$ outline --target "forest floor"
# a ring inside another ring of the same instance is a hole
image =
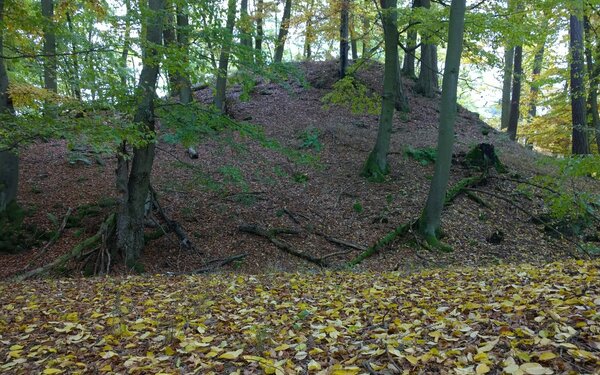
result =
[[[337,76],[335,63],[307,63],[302,65],[310,88],[296,83],[286,86],[261,81],[253,90],[248,101],[240,101],[241,88],[234,86],[228,93],[228,113],[233,119],[261,125],[267,136],[290,148],[312,154],[317,162],[302,164],[276,150],[264,148],[255,141],[232,134],[224,134],[198,145],[199,159],[187,159],[185,148],[161,142],[158,146],[152,180],[164,210],[182,224],[197,247],[197,251],[182,250],[175,236],[169,234],[149,242],[141,260],[148,273],[187,272],[205,267],[207,261],[245,253],[246,257],[223,268],[253,274],[277,271],[319,271],[319,266],[283,252],[267,239],[239,231],[241,225],[254,225],[266,229],[281,228],[292,229],[297,233],[279,235],[293,248],[317,258],[326,257],[331,269],[341,266],[396,227],[418,217],[424,205],[433,171],[433,164],[425,165],[404,155],[407,148],[436,147],[439,98],[427,99],[413,93],[413,82],[404,80],[412,111],[409,115],[395,114],[390,157],[391,173],[384,183],[368,182],[358,174],[375,140],[379,117],[374,115],[353,115],[348,108],[334,106],[325,110],[321,100],[330,90]],[[408,273],[419,269],[520,263],[543,264],[567,257],[577,251],[571,242],[550,235],[528,215],[502,199],[483,194],[487,208],[462,195],[444,210],[442,221],[446,242],[455,249],[450,254],[424,250],[410,233],[359,265],[356,270],[377,272],[399,270]],[[46,264],[95,232],[114,201],[115,159],[103,156],[98,163],[70,163],[65,142],[54,141],[32,145],[22,156],[19,201],[31,212],[26,221],[44,230],[54,230],[70,207],[75,217],[56,243],[38,257],[41,247],[14,254],[0,254],[0,279],[24,269]],[[460,155],[479,143],[491,143],[510,172],[522,178],[557,173],[540,154],[515,143],[480,120],[476,114],[460,108],[456,125],[455,161],[451,173],[451,184],[476,173],[460,163]],[[543,211],[542,201],[535,194],[527,197],[519,193],[515,182],[497,176],[479,188],[516,202],[535,214]],[[374,65],[358,72],[359,79],[375,91],[381,91],[381,67]],[[197,100],[209,103],[213,94],[209,87],[195,92]],[[584,183],[586,189],[597,189],[592,180]],[[77,212],[90,211],[90,204],[97,208],[77,217]],[[115,273],[128,273],[117,266]],[[355,244],[355,249],[339,242]]]
[[[421,271],[407,276],[397,272],[373,273],[330,272],[294,274],[280,273],[252,275],[135,276],[31,280],[17,283],[0,282],[0,372],[7,374],[266,374],[367,375],[380,374],[600,374],[600,261],[559,261],[543,266],[517,265]]]

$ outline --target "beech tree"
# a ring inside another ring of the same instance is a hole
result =
[[[145,205],[149,192],[150,179],[154,158],[155,146],[153,142],[148,142],[142,146],[134,147],[130,166],[128,160],[122,155],[119,159],[117,170],[117,187],[121,195],[121,205],[117,216],[116,231],[116,249],[124,255],[126,266],[134,268],[144,246],[144,227]],[[164,0],[148,0],[148,10],[146,19],[144,20],[146,25],[143,66],[140,74],[136,96],[138,100],[137,109],[134,116],[134,121],[151,137],[155,132],[155,123],[154,110],[155,90],[159,71],[160,55],[158,48],[161,44],[165,9]],[[121,150],[126,152],[126,147]]]
[[[292,4],[292,0],[285,0],[284,11],[279,30],[278,39],[277,37],[275,52],[273,60],[276,63],[281,63],[283,58],[285,43],[288,35]]]
[[[422,33],[421,38],[421,59],[420,70],[418,80],[417,79],[416,91],[426,97],[430,98],[434,96],[437,85],[437,69],[436,46],[429,39],[432,37],[427,33]],[[431,0],[421,0],[420,3],[421,7],[427,9],[431,8]]]
[[[341,79],[345,77],[348,64],[349,40],[349,0],[341,0],[340,18],[340,68],[339,73]]]
[[[415,69],[415,54],[417,38],[417,32],[413,26],[409,26],[407,33],[406,51],[405,52],[402,70],[403,75],[408,77],[414,79],[416,78]],[[412,9],[417,8],[421,6],[421,0],[413,0]],[[408,21],[412,24],[412,19]]]
[[[8,205],[16,199],[18,183],[19,160],[15,150],[9,145],[4,145],[0,144],[0,212],[4,211]],[[4,26],[0,27],[0,119],[5,116],[11,116],[13,113],[13,107],[8,93],[9,81],[5,64],[3,43],[4,37]],[[0,26],[4,24],[4,20],[5,0],[0,0]]]
[[[227,76],[228,74],[229,56],[233,39],[233,31],[235,23],[236,5],[236,0],[229,0],[228,3],[227,17],[224,42],[221,49],[217,74],[216,86],[214,102],[217,109],[221,112],[225,112]]]
[[[570,92],[571,102],[572,124],[573,128],[572,133],[572,154],[589,154],[589,147],[586,130],[586,116],[585,93],[584,79],[585,71],[584,61],[583,24],[583,0],[573,0],[571,3],[570,26],[569,31],[570,62]]]
[[[517,135],[517,131],[520,115],[521,85],[522,75],[523,77],[522,63],[523,47],[520,45],[515,47],[513,67],[513,78],[512,87],[511,104],[508,125],[508,135],[511,140],[516,140]]]
[[[593,40],[594,30],[592,30],[591,24],[589,16],[584,16],[584,31],[586,40],[585,47],[586,63],[589,80],[589,90],[587,103],[588,121],[588,125],[595,133],[595,137],[598,153],[600,153],[600,117],[598,105],[598,88],[600,84],[600,64],[597,62],[600,57],[600,43],[597,42],[596,49],[598,51],[594,51]],[[595,39],[599,39],[597,35]]]
[[[434,174],[431,183],[426,205],[419,222],[419,228],[428,243],[432,246],[443,249],[447,247],[438,241],[438,234],[440,227],[441,215],[445,200],[451,165],[454,141],[454,126],[457,110],[457,88],[463,44],[463,40],[466,0],[452,0],[450,11],[448,41],[440,106],[440,118],[439,122],[437,155]]]
[[[398,79],[399,60],[398,59],[398,39],[397,16],[397,0],[381,0],[381,16],[384,33],[385,51],[385,58],[382,107],[379,119],[379,126],[375,145],[362,169],[361,175],[370,179],[377,181],[383,180],[385,175],[389,174],[388,154],[395,106],[395,101]]]
[[[505,46],[504,49],[503,80],[502,92],[501,107],[501,129],[507,129],[509,121],[511,105],[511,100],[512,80],[513,70],[514,56],[515,48],[511,46]]]

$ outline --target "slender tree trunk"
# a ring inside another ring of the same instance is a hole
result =
[[[512,95],[511,100],[510,115],[508,125],[508,135],[511,140],[516,140],[517,136],[517,132],[520,115],[521,82],[523,77],[522,64],[522,46],[515,46],[513,69]]]
[[[284,10],[282,19],[279,30],[274,57],[274,63],[281,63],[283,59],[284,49],[289,29],[289,25],[291,14],[292,0],[285,0]]]
[[[398,79],[398,71],[399,66],[398,53],[397,5],[397,0],[381,0],[382,14],[382,22],[384,31],[385,49],[385,58],[382,108],[379,123],[379,127],[375,145],[368,157],[360,175],[376,181],[382,181],[385,175],[389,173],[388,155],[392,128]]]
[[[76,45],[74,40],[72,38],[71,45],[72,56],[71,59],[72,64],[71,81],[71,85],[73,93],[77,99],[81,100],[81,92],[79,74],[79,66],[77,50]],[[74,36],[74,30],[72,21],[71,16],[69,12],[67,12],[66,15],[68,27],[71,34],[71,38],[75,37]]]
[[[365,58],[369,55],[370,43],[369,37],[370,25],[369,19],[366,15],[362,15],[361,17],[362,23],[362,47],[361,58]],[[364,2],[366,6],[370,3],[369,0],[365,0]]]
[[[248,13],[248,0],[241,0],[240,11],[240,19],[239,28],[241,36],[240,37],[240,44],[248,48],[252,48],[252,40],[250,28],[250,21]]]
[[[538,79],[543,67],[543,60],[545,48],[545,41],[544,41],[534,56],[533,66],[532,71],[532,77],[530,91],[530,98],[529,117],[534,118],[537,114],[537,99],[540,91]]]
[[[264,8],[264,4],[263,0],[257,0],[256,19],[256,29],[255,48],[260,56],[262,52],[262,44],[264,35],[263,34],[263,26]]]
[[[226,26],[226,36],[221,51],[219,61],[219,66],[217,75],[215,99],[214,100],[215,105],[220,112],[224,113],[226,109],[225,107],[226,97],[226,88],[230,50],[233,39],[233,30],[235,25],[236,5],[236,0],[228,0],[228,6]]]
[[[117,217],[116,247],[124,256],[126,265],[131,268],[136,265],[144,246],[144,226],[145,204],[149,191],[150,178],[154,157],[154,144],[150,143],[145,146],[133,149],[133,157],[127,183],[126,199]],[[164,20],[164,0],[148,0],[149,12],[146,21],[146,29],[145,38],[147,42],[142,69],[137,90],[138,106],[133,120],[146,128],[148,133],[154,133],[154,107],[155,89],[159,70],[160,54],[156,46],[162,44],[162,35]],[[124,171],[118,171],[122,177]]]
[[[436,159],[434,175],[432,180],[426,205],[419,223],[421,231],[430,245],[438,246],[439,242],[437,238],[440,227],[441,215],[444,204],[449,177],[454,143],[454,126],[457,110],[457,90],[463,39],[466,4],[465,0],[452,0],[450,11],[450,17],[448,42],[443,81],[442,95],[440,105],[437,159]]]
[[[189,61],[189,16],[187,6],[186,4],[182,5],[177,5],[177,40],[179,48],[183,51],[184,59],[184,65],[177,76],[177,85],[181,103],[186,104],[190,103],[192,100],[192,93],[191,84],[187,68]]]
[[[171,49],[175,48],[176,44],[175,21],[175,17],[173,13],[172,4],[170,2],[166,8],[165,26],[163,28],[163,42],[165,46]],[[177,79],[176,70],[173,66],[176,62],[171,61],[166,65],[169,93],[172,97],[178,93],[177,86]],[[169,59],[169,52],[165,50],[165,59]]]
[[[589,146],[587,138],[586,125],[586,116],[585,93],[584,81],[585,71],[584,61],[583,24],[583,0],[575,0],[571,2],[572,6],[570,18],[570,52],[571,56],[570,71],[570,91],[573,129],[572,134],[572,153],[576,155],[579,154],[589,154]]]
[[[422,44],[421,47],[421,58],[420,71],[416,87],[416,91],[426,97],[430,98],[434,97],[436,85],[437,75],[435,52],[435,45],[432,44],[427,40],[430,36],[426,34],[421,37]],[[431,0],[421,0],[421,6],[426,9],[431,9]]]
[[[308,13],[306,23],[304,50],[304,56],[306,60],[311,60],[312,54],[312,44],[314,37],[313,22],[314,0],[310,0],[308,4]]]
[[[403,86],[402,79],[401,67],[399,59],[397,61],[396,83],[395,106],[395,110],[406,113],[410,112],[410,108],[408,98],[405,93]]]
[[[120,75],[121,83],[125,89],[125,91],[128,91],[128,76],[129,78],[128,69],[128,58],[130,46],[131,20],[131,5],[130,0],[125,0],[126,13],[125,17],[125,21],[124,38],[121,56],[121,70]]]
[[[415,67],[415,54],[417,37],[417,33],[413,28],[409,28],[407,34],[407,52],[405,53],[403,66],[402,69],[402,74],[407,77],[414,79],[416,78]],[[421,6],[421,0],[413,0],[412,7],[413,9],[417,8]],[[412,18],[409,22],[413,22]]]
[[[16,150],[11,150],[7,151],[0,151],[0,212],[4,211],[9,204],[16,200],[18,184],[19,164],[19,160],[17,154],[12,151]],[[5,64],[3,45],[3,41],[5,28],[0,26],[0,115],[12,115],[14,111],[8,91],[9,85],[9,81]],[[4,0],[0,0],[0,25],[3,25],[4,19]]]
[[[350,37],[351,51],[352,59],[354,62],[358,60],[358,46],[356,37],[356,33],[354,21],[355,18],[353,14],[349,16],[349,31]]]
[[[54,27],[54,7],[53,0],[41,0],[42,10],[42,14],[44,18],[44,39],[43,52],[45,56],[44,59],[44,84],[46,89],[57,93],[57,76],[56,37]]]
[[[593,49],[591,24],[588,17],[584,17],[584,30],[586,41],[585,56],[586,54],[586,63],[589,76],[589,93],[587,102],[588,124],[589,128],[594,130],[597,149],[600,154],[600,118],[598,104],[598,88],[600,84],[600,64],[598,64],[598,58],[600,58],[600,43],[596,44],[597,51],[595,57]]]
[[[512,47],[505,46],[504,51],[504,59],[503,82],[501,107],[501,129],[507,129],[509,121],[511,104],[512,75],[513,71],[514,53],[515,49]]]
[[[339,74],[340,78],[344,78],[346,74],[347,67],[348,67],[349,35],[349,0],[342,0],[340,13],[341,17],[340,22],[340,65]]]

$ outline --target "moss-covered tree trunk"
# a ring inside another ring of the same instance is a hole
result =
[[[284,50],[285,44],[289,30],[289,25],[290,21],[292,4],[292,0],[285,0],[284,10],[282,19],[279,30],[278,39],[277,37],[275,52],[273,61],[276,63],[281,63],[283,59]]]
[[[225,108],[226,98],[226,89],[228,70],[229,58],[231,47],[233,40],[233,30],[235,25],[236,5],[236,0],[228,0],[228,6],[225,36],[221,50],[219,59],[219,63],[217,75],[214,103],[217,109],[223,113],[227,109]]]
[[[130,171],[127,179],[125,195],[117,218],[116,241],[116,247],[124,256],[126,264],[130,267],[134,267],[144,247],[144,226],[145,204],[149,191],[150,178],[154,157],[154,144],[150,143],[142,147],[134,148]],[[154,107],[155,89],[159,70],[160,54],[157,48],[161,44],[164,19],[164,0],[148,0],[148,10],[146,19],[145,50],[142,69],[137,90],[138,106],[133,120],[145,129],[149,134],[154,133],[155,129]],[[123,177],[123,171],[118,171],[118,177]]]
[[[454,126],[457,110],[457,89],[463,43],[464,23],[466,7],[466,0],[453,0],[451,4],[448,41],[440,106],[440,115],[438,137],[438,149],[434,175],[432,180],[426,205],[419,222],[419,228],[429,244],[433,246],[439,246],[438,235],[440,227],[442,209],[444,204],[449,177],[454,143]]]
[[[0,161],[0,212],[4,211],[9,204],[16,199],[18,183],[19,160],[17,155],[10,150],[4,150],[4,148],[8,148],[12,145],[0,145]],[[9,116],[13,114],[13,107],[8,93],[9,81],[5,64],[3,45],[5,27],[0,27],[0,116]],[[4,0],[0,0],[0,26],[4,21]]]
[[[570,27],[569,31],[570,41],[569,45],[570,49],[570,89],[572,120],[572,154],[589,154],[589,147],[586,129],[586,115],[584,75],[585,75],[584,56],[583,17],[583,0],[573,0],[571,3]]]
[[[436,49],[435,45],[430,42],[430,35],[424,32],[421,36],[421,60],[419,76],[417,82],[416,91],[426,97],[430,98],[434,97],[435,93],[437,77],[437,65],[436,67],[437,58],[435,57]],[[427,9],[431,8],[431,0],[421,0],[421,7]]]
[[[523,50],[521,45],[515,47],[513,67],[513,75],[512,90],[510,112],[507,131],[510,139],[512,140],[516,140],[520,113],[521,85],[523,75],[522,64],[522,60]]]
[[[381,0],[382,14],[382,22],[384,31],[385,49],[384,83],[381,115],[379,121],[379,127],[375,146],[369,155],[361,173],[362,176],[378,181],[383,180],[384,176],[389,173],[388,156],[395,104],[395,99],[398,79],[398,75],[397,71],[399,67],[398,58],[398,40],[397,17],[397,0]]]

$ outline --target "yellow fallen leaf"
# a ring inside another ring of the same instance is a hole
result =
[[[416,365],[418,363],[419,359],[419,358],[416,357],[411,355],[407,355],[406,357],[405,355],[405,359],[409,361],[412,365]]]
[[[547,351],[542,353],[538,356],[538,359],[541,361],[548,361],[557,357],[556,354],[555,354],[551,352]]]
[[[44,375],[48,375],[59,374],[63,372],[64,371],[59,369],[53,368],[48,368],[42,371],[44,372],[42,372]]]
[[[356,367],[347,367],[349,368],[337,369],[333,370],[331,373],[331,375],[355,375],[359,373],[361,371],[360,368]]]
[[[520,366],[519,369],[525,373],[527,374],[534,375],[548,375],[553,374],[553,370],[546,368],[542,366],[538,363],[528,362],[530,363],[525,363]]]
[[[321,365],[317,362],[315,360],[311,360],[308,364],[308,367],[307,367],[309,371],[316,371],[321,369]]]
[[[236,359],[242,354],[243,350],[244,349],[239,349],[235,351],[224,352],[226,353],[221,354],[218,358],[231,360]]]
[[[476,368],[476,374],[478,374],[479,375],[488,373],[490,370],[490,369],[487,365],[482,363],[483,364],[479,364]]]

